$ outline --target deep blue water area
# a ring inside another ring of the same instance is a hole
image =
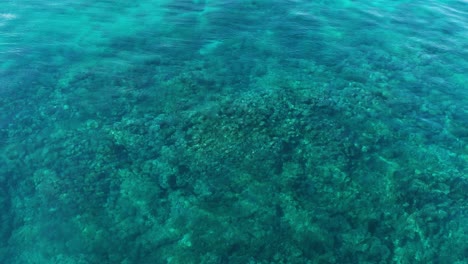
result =
[[[109,1],[69,0],[4,0],[0,7],[0,263],[24,264],[149,263],[253,263],[341,263],[465,263],[468,258],[468,19],[468,1],[464,0],[405,1],[373,1],[155,0]]]

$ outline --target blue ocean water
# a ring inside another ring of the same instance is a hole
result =
[[[0,4],[0,263],[126,263],[465,263],[468,256],[468,4],[467,0],[405,1],[374,1],[152,0],[130,1],[45,0],[7,1]]]

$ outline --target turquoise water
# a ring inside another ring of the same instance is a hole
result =
[[[177,0],[105,1],[67,0],[61,1],[29,0],[25,1],[1,1],[0,18],[0,263],[38,264],[131,263],[425,263],[466,263],[468,252],[468,4],[466,0],[408,1],[252,1]]]

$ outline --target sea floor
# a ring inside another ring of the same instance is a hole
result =
[[[0,206],[0,262],[24,264],[153,263],[466,263],[468,248],[468,10],[467,1],[356,1],[155,1],[61,1],[30,0],[23,3],[9,1],[0,8]]]

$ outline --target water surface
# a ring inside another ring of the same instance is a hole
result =
[[[0,263],[414,263],[463,263],[467,256],[468,124],[468,2],[460,0],[414,1],[213,1],[163,0],[125,1],[5,1],[0,8],[0,215]]]

